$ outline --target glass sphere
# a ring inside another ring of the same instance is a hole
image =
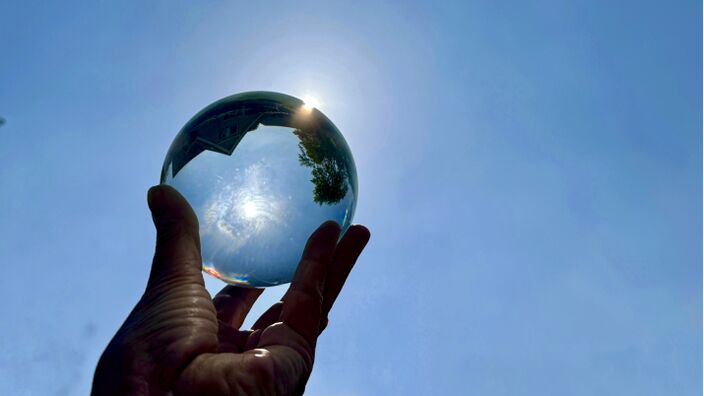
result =
[[[350,225],[355,209],[357,194],[357,176],[353,158],[345,139],[336,127],[323,113],[292,96],[273,92],[245,92],[218,100],[196,114],[177,134],[166,156],[161,174],[161,182],[170,185],[180,192],[191,205],[199,220],[203,271],[230,284],[249,287],[265,287],[290,282],[295,271],[308,237],[325,220],[334,220],[345,230]]]

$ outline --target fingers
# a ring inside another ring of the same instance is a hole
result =
[[[166,185],[160,185],[150,188],[148,195],[148,201],[157,233],[155,254],[150,275],[149,285],[160,280],[186,276],[202,283],[200,249],[198,226],[198,221],[195,214],[184,197],[173,188]]]
[[[262,293],[264,289],[250,288],[245,288],[236,286],[228,285],[221,290],[213,299],[213,303],[215,307],[219,321],[223,322],[235,329],[239,329],[248,313],[257,299]]]
[[[361,225],[352,225],[346,232],[342,239],[339,243],[334,254],[331,267],[328,271],[325,283],[323,298],[321,332],[327,324],[327,316],[342,288],[357,259],[368,242],[370,237],[370,233],[368,229]]]
[[[326,276],[327,268],[331,262],[340,231],[340,227],[334,222],[330,221],[323,224],[312,234],[307,243],[293,280],[284,300],[281,315],[281,321],[305,338],[313,346],[318,335],[321,315],[323,295],[323,287]]]
[[[328,314],[332,307],[343,286],[357,259],[368,242],[370,235],[369,231],[366,227],[359,225],[354,225],[349,228],[339,243],[333,256],[332,265],[327,274],[323,294],[323,300],[319,332],[322,332],[328,324]]]
[[[228,352],[239,353],[247,349],[246,346],[250,340],[250,339],[253,334],[253,330],[237,330],[230,326],[218,320],[218,335],[217,333],[218,343],[217,350],[219,353]]]

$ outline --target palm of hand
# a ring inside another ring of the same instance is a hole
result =
[[[352,226],[338,244],[339,227],[333,222],[324,223],[310,238],[291,286],[282,300],[273,305],[258,319],[250,330],[239,330],[245,317],[262,290],[227,286],[211,300],[202,279],[197,221],[190,207],[176,191],[168,187],[156,187],[150,193],[150,202],[157,231],[157,246],[152,269],[146,291],[101,357],[94,379],[93,394],[184,395],[200,394],[215,395],[263,394],[278,395],[301,394],[312,369],[316,339],[327,323],[327,315],[341,289],[348,274],[369,237],[368,231],[362,226]]]

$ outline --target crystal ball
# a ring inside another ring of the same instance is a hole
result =
[[[273,92],[245,92],[226,97],[207,106],[188,121],[176,136],[167,153],[161,173],[161,183],[168,184],[180,192],[190,204],[198,217],[203,265],[205,272],[230,284],[248,287],[265,287],[290,282],[295,271],[308,237],[325,220],[334,220],[345,230],[351,223],[355,209],[358,185],[355,165],[350,149],[337,127],[319,110],[292,96]]]

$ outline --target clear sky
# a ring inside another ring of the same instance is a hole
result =
[[[163,158],[174,135],[193,114],[214,100],[236,92],[264,89],[318,97],[323,110],[344,133],[357,162],[360,191],[355,221],[369,226],[373,237],[331,314],[331,323],[320,342],[308,395],[698,395],[702,385],[702,4],[697,1],[484,1],[442,2],[270,2],[180,1],[61,2],[5,1],[0,5],[0,114],[7,122],[0,129],[0,312],[0,395],[86,395],[98,355],[143,291],[153,251],[154,234],[146,204],[146,189],[158,181]],[[280,296],[283,288],[264,293],[257,311]],[[208,281],[209,291],[220,288],[216,281]]]

